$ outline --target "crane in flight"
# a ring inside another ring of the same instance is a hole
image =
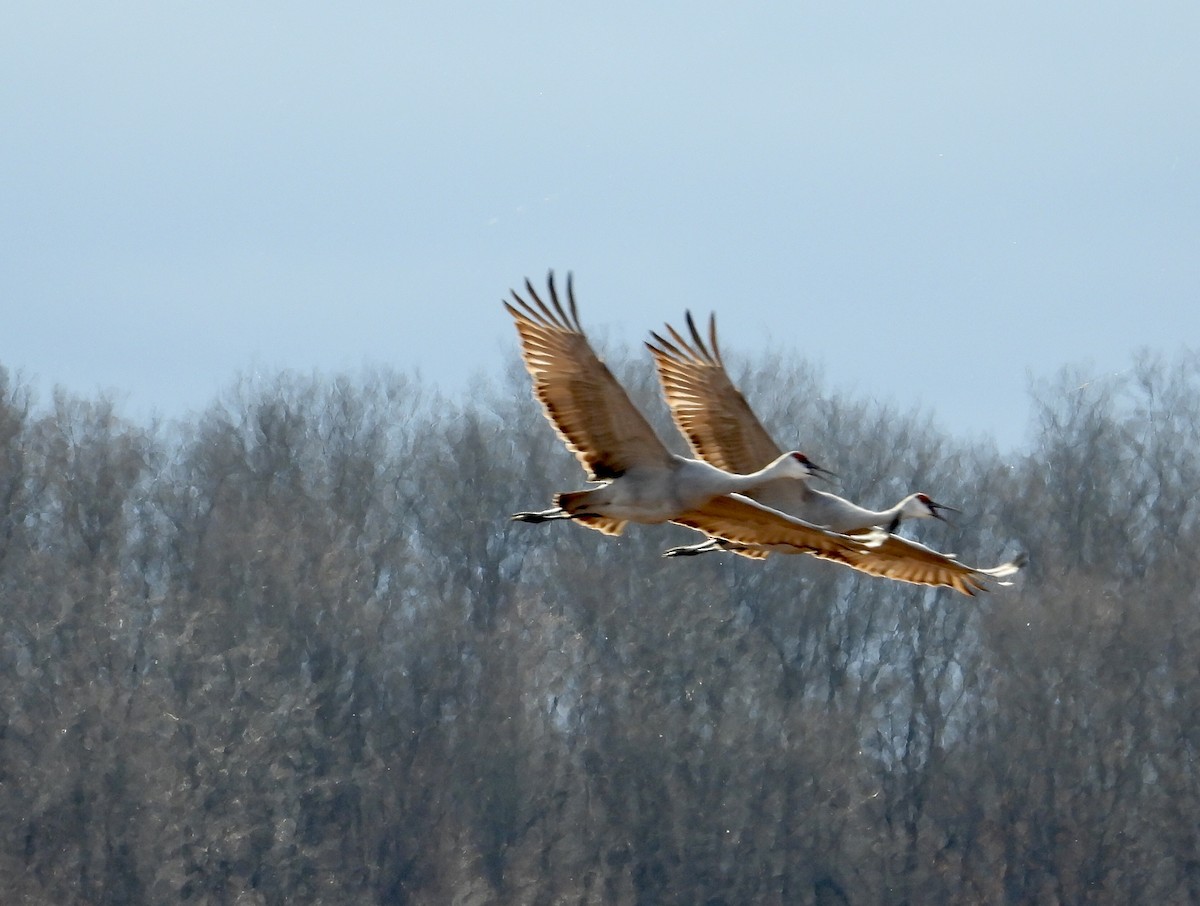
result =
[[[881,530],[887,533],[862,550],[833,556],[806,549],[799,537],[793,545],[782,526],[773,530],[773,541],[746,545],[713,536],[697,544],[669,549],[664,556],[685,556],[725,550],[757,559],[774,552],[809,553],[840,562],[867,573],[916,584],[951,587],[967,595],[987,587],[987,580],[999,580],[1014,574],[1026,562],[1023,555],[992,569],[967,566],[952,556],[893,534],[904,519],[943,518],[942,511],[954,510],[922,493],[911,494],[886,510],[871,510],[803,483],[771,481],[746,491],[746,495],[771,508],[838,533],[856,535]],[[779,448],[728,375],[721,358],[714,316],[710,317],[707,342],[688,311],[686,318],[690,338],[667,324],[668,338],[652,332],[653,341],[648,343],[672,417],[696,457],[726,470],[738,472],[754,469],[779,455]]]
[[[628,522],[653,524],[675,522],[740,545],[770,543],[774,532],[786,531],[789,542],[828,556],[850,558],[864,552],[875,539],[858,539],[817,526],[770,508],[739,493],[773,482],[803,482],[822,470],[800,451],[782,452],[745,473],[735,473],[703,461],[672,454],[589,343],[579,323],[571,276],[567,277],[567,307],[560,302],[552,271],[548,278],[548,303],[540,298],[530,282],[525,280],[526,299],[512,290],[512,301],[503,302],[516,324],[524,363],[545,417],[597,487],[555,494],[553,508],[514,514],[513,520],[534,523],[568,519],[606,534],[619,535]]]

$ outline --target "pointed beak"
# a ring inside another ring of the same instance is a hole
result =
[[[822,467],[818,466],[810,461],[809,468],[812,473],[812,477],[830,482],[834,481],[838,478],[835,473]]]
[[[958,514],[961,514],[962,511],[954,507],[932,501],[930,501],[930,507],[933,517],[953,526],[952,521],[942,514],[942,511]]]

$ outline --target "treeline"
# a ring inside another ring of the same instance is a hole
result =
[[[1019,457],[948,436],[925,417],[830,393],[818,374],[786,358],[745,371],[741,384],[771,427],[842,476],[842,493],[880,507],[917,488],[966,510],[955,526],[920,525],[922,539],[985,566],[1027,549],[1032,560],[1013,588],[975,599],[872,579],[804,557],[660,559],[662,548],[694,539],[678,527],[635,528],[618,540],[572,526],[512,524],[506,516],[580,484],[580,473],[542,418],[517,370],[461,399],[445,399],[418,380],[392,373],[245,381],[184,425],[132,425],[105,399],[32,400],[30,389],[0,370],[0,884],[6,903],[765,904],[1200,903],[1200,575],[1196,492],[1200,485],[1200,357],[1138,358],[1124,376],[1093,381],[1068,371],[1033,392],[1030,447]],[[668,426],[648,367],[639,360],[619,369],[665,431]]]

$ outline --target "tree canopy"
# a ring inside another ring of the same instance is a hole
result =
[[[771,429],[841,475],[843,494],[877,507],[919,489],[966,511],[953,525],[904,530],[985,566],[1025,549],[1031,562],[1013,587],[974,599],[880,580],[801,556],[752,563],[726,554],[664,561],[661,550],[696,538],[680,527],[634,527],[617,540],[568,525],[514,525],[507,516],[583,483],[514,368],[458,400],[397,372],[241,380],[205,411],[174,425],[130,423],[111,401],[55,392],[48,403],[0,369],[0,884],[9,903],[743,904],[1200,902],[1200,640],[1196,490],[1200,485],[1200,356],[1138,356],[1126,374],[1090,382],[1072,368],[1033,388],[1029,449],[1007,453],[947,434],[927,416],[833,393],[805,363],[779,358],[739,369],[740,384]],[[617,370],[666,437],[672,433],[647,362],[615,355]]]

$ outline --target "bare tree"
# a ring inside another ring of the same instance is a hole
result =
[[[1170,360],[1142,354],[1124,376],[1094,380],[1071,368],[1037,387],[1030,452],[1002,456],[987,442],[956,442],[925,416],[831,393],[808,365],[780,356],[740,371],[739,382],[775,434],[841,475],[844,494],[880,506],[918,488],[966,510],[954,526],[920,526],[923,539],[974,560],[1028,549],[1034,561],[1012,589],[971,600],[874,579],[804,557],[661,559],[661,549],[690,539],[679,527],[634,526],[616,540],[574,527],[513,525],[507,516],[579,481],[578,468],[539,413],[519,368],[455,401],[393,372],[241,380],[207,410],[177,425],[130,425],[105,398],[89,402],[58,392],[44,408],[0,370],[0,723],[0,881],[14,902],[493,903],[1185,902],[1200,899],[1200,772],[1196,503],[1200,361],[1186,353]],[[616,352],[608,358],[665,437],[671,433],[648,363]]]

